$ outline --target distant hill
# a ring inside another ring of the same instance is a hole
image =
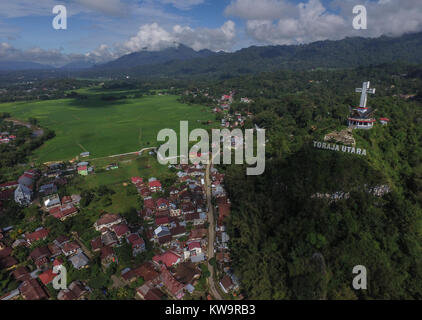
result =
[[[121,57],[115,60],[102,65],[97,66],[96,69],[119,69],[130,68],[140,66],[160,64],[167,63],[171,61],[181,61],[199,58],[204,58],[216,55],[217,53],[207,50],[196,51],[184,45],[181,44],[173,48],[169,48],[159,51],[145,51],[135,52]]]
[[[86,69],[90,68],[94,66],[94,63],[82,60],[80,61],[75,61],[67,64],[61,67],[61,69],[69,70]]]
[[[37,63],[33,62],[23,61],[0,61],[0,70],[3,71],[9,71],[30,70],[40,70],[53,69],[54,67],[47,65]]]
[[[290,70],[304,70],[320,68],[350,68],[396,62],[411,63],[422,63],[422,32],[395,37],[364,38],[360,37],[347,38],[337,41],[320,41],[304,45],[260,46],[254,46],[231,53],[214,53],[208,50],[197,52],[185,46],[167,49],[159,52],[138,52],[124,56],[116,60],[88,71],[86,75],[95,76],[122,77],[128,75],[139,78],[160,77],[182,78],[187,77],[228,78],[246,74],[283,69]]]

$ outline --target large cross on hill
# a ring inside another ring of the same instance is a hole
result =
[[[370,82],[368,81],[366,82],[364,82],[362,88],[357,88],[356,91],[361,93],[360,106],[360,108],[366,108],[367,100],[367,95],[368,93],[373,94],[375,93],[375,88],[371,88],[370,90]]]

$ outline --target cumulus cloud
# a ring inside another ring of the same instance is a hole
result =
[[[383,35],[399,36],[405,33],[422,31],[422,8],[420,0],[379,0],[375,2],[367,1],[364,4],[367,10],[368,29],[361,32],[363,36],[377,37]],[[352,8],[356,5],[356,1],[350,0],[333,0],[332,6],[340,9],[341,13],[348,21],[352,21],[353,17],[352,12]],[[357,32],[352,33],[356,34]]]
[[[57,66],[61,66],[74,61],[84,61],[96,63],[103,63],[112,60],[129,53],[143,50],[156,51],[171,47],[175,47],[181,44],[188,46],[196,50],[208,49],[216,51],[230,49],[236,36],[235,27],[235,23],[231,21],[227,21],[221,27],[216,29],[200,28],[194,29],[188,26],[184,26],[176,25],[168,31],[156,23],[142,25],[137,34],[125,42],[111,46],[104,44],[85,54],[68,54],[64,53],[60,50],[47,50],[36,47],[24,50],[16,48],[6,42],[0,43],[0,61],[29,61]]]
[[[229,20],[223,24],[220,28],[215,29],[203,28],[194,29],[188,26],[175,25],[171,30],[167,30],[156,23],[148,24],[141,26],[137,34],[124,43],[124,47],[127,51],[131,52],[143,50],[148,50],[153,51],[176,46],[179,44],[183,44],[192,48],[195,50],[208,49],[216,51],[219,50],[227,50],[231,49],[234,40],[236,36],[235,23]]]
[[[356,0],[334,0],[330,2],[330,9],[337,9],[336,11],[330,10],[323,5],[320,0],[309,0],[296,4],[288,0],[263,0],[259,1],[247,0],[233,0],[225,9],[226,16],[234,16],[246,20],[246,33],[256,41],[266,44],[285,44],[306,43],[325,39],[336,40],[349,36],[377,37],[381,35],[391,35],[396,36],[404,33],[422,31],[422,7],[419,0],[385,0],[356,2]],[[353,7],[358,4],[363,4],[367,7],[368,21],[368,30],[354,30],[352,26],[354,16],[352,12]]]

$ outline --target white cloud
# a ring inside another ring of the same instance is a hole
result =
[[[161,27],[156,23],[152,23],[141,26],[137,34],[129,39],[124,45],[127,50],[131,52],[138,51],[145,49],[145,48],[152,51],[160,50],[168,47],[173,46],[174,39],[172,35],[167,31]]]
[[[305,0],[297,5],[288,0],[262,0],[258,1],[248,0],[232,0],[225,10],[226,16],[234,16],[246,20],[246,33],[256,41],[265,44],[284,44],[307,43],[324,39],[337,40],[349,36],[377,37],[384,34],[396,36],[405,33],[422,31],[422,7],[419,0],[380,0],[376,1],[336,0],[330,2],[330,6],[338,11],[330,11],[318,0]],[[368,19],[368,30],[354,30],[352,26],[353,17],[352,8],[358,4],[363,4],[367,7]]]
[[[123,46],[128,52],[132,52],[146,49],[147,50],[153,51],[175,46],[180,43],[190,47],[196,50],[206,49],[215,50],[230,50],[236,37],[235,23],[231,21],[226,21],[221,27],[216,29],[202,28],[194,29],[188,26],[175,25],[171,30],[167,30],[156,23],[148,24],[141,26],[137,34],[129,39]]]
[[[379,37],[377,36],[386,35],[398,36],[405,33],[422,31],[422,6],[420,0],[378,0],[377,2],[367,1],[364,4],[367,10],[368,18],[368,29],[364,31],[360,32],[361,36]],[[349,21],[353,20],[352,12],[352,8],[356,5],[356,1],[352,0],[334,0],[332,3],[333,7],[337,7],[341,10],[341,14]],[[352,32],[353,36],[360,33],[359,32]]]
[[[80,60],[86,60],[91,61],[97,63],[101,63],[109,61],[115,59],[119,57],[119,54],[110,49],[106,44],[101,44],[99,47],[92,51],[85,54],[85,59],[80,58],[82,59]]]

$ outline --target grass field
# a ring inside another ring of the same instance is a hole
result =
[[[30,117],[38,119],[41,126],[55,131],[56,137],[46,142],[42,147],[35,151],[34,161],[39,162],[66,160],[71,159],[85,151],[89,151],[92,158],[137,151],[144,147],[157,146],[156,138],[159,131],[164,128],[171,128],[179,132],[179,120],[188,120],[190,129],[204,127],[198,120],[215,120],[214,115],[206,107],[195,105],[191,106],[179,103],[176,96],[167,95],[159,96],[147,96],[140,98],[131,98],[114,101],[102,101],[100,96],[118,92],[94,88],[89,90],[83,89],[82,93],[90,97],[85,100],[68,99],[27,102],[5,103],[0,104],[0,112],[9,112],[14,119],[26,120]],[[123,90],[117,94],[126,94]]]

